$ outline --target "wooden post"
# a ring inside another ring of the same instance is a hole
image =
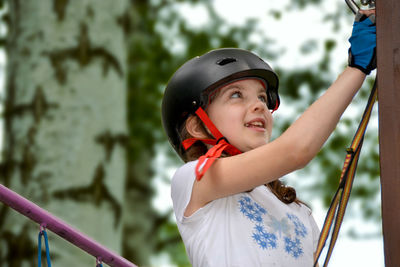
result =
[[[396,267],[400,266],[400,0],[376,0],[377,24],[377,45],[378,67],[378,88],[379,110],[379,127],[380,161],[382,193],[382,210],[385,264],[388,267]]]

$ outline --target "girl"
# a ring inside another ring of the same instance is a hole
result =
[[[279,107],[278,77],[268,64],[251,52],[235,48],[218,49],[190,60],[178,69],[169,82],[164,95],[162,107],[163,125],[173,147],[186,164],[177,170],[172,180],[172,200],[178,227],[193,266],[312,266],[319,232],[310,210],[297,199],[295,190],[282,184],[278,178],[305,166],[318,152],[337,124],[342,114],[362,84],[367,74],[372,70],[375,47],[375,25],[368,19],[355,23],[352,33],[349,65],[325,93],[313,104],[276,140],[270,141],[273,120],[272,113]]]

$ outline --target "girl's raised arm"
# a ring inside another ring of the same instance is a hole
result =
[[[209,169],[201,180],[194,183],[191,200],[184,215],[189,215],[212,200],[226,196],[250,190],[256,187],[273,181],[293,171],[303,167],[314,158],[335,128],[341,116],[361,86],[366,76],[375,67],[371,64],[373,60],[376,43],[376,35],[373,23],[363,21],[355,24],[353,28],[353,34],[350,40],[352,46],[350,51],[351,57],[350,67],[346,68],[324,94],[309,107],[281,136],[272,142],[236,156],[218,159]],[[368,51],[364,53],[358,52],[367,45]]]
[[[336,126],[341,116],[362,84],[366,75],[357,68],[347,67],[344,71],[322,96],[311,105],[282,135],[270,143],[236,156],[217,159],[200,181],[196,181],[193,187],[192,198],[186,211],[188,215],[212,200],[226,196],[250,190],[260,185],[269,183],[289,173],[305,166],[319,151]]]

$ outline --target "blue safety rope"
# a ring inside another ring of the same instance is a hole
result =
[[[51,267],[51,264],[49,247],[47,234],[43,227],[41,225],[38,237],[38,267],[41,267],[41,252],[42,236],[44,237],[45,243],[46,254],[47,262],[47,266],[50,267]],[[100,259],[98,257],[96,260],[96,267],[102,267],[102,264]]]
[[[41,243],[42,236],[44,236],[45,244],[46,255],[47,261],[47,266],[50,267],[51,267],[50,254],[48,240],[47,234],[45,230],[43,229],[41,229],[38,236],[38,267],[41,267]]]

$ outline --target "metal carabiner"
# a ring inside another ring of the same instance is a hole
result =
[[[360,9],[356,3],[352,0],[345,0],[346,3],[351,10],[354,14],[357,14]]]
[[[375,9],[375,4],[376,0],[360,0],[362,5],[361,9],[364,10],[370,10]]]
[[[360,9],[363,10],[368,10],[375,9],[375,4],[376,0],[360,0],[362,6],[361,7],[361,8],[358,6],[354,0],[345,0],[346,3],[351,10],[354,14],[357,14]]]

